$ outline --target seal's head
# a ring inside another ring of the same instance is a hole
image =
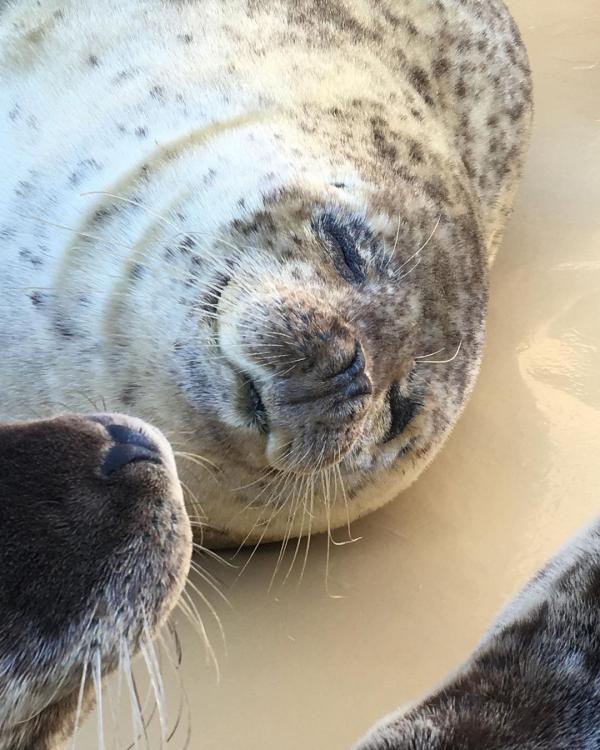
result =
[[[454,217],[425,205],[417,222],[392,221],[360,208],[298,191],[277,194],[246,221],[236,221],[213,247],[186,235],[189,253],[198,258],[202,273],[189,284],[194,299],[183,334],[174,345],[177,380],[187,402],[185,423],[193,450],[219,466],[215,483],[201,484],[200,498],[210,524],[225,533],[224,543],[264,541],[333,528],[382,504],[414,479],[434,455],[458,417],[477,372],[481,356],[486,298],[486,259],[476,225],[461,216]]]
[[[48,420],[0,426],[0,606],[0,748],[48,750],[60,747],[73,731],[77,720],[93,703],[94,685],[156,633],[174,605],[187,573],[191,554],[191,534],[171,451],[162,433],[139,420],[110,414],[87,418],[67,415]]]

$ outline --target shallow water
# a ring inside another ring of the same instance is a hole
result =
[[[351,528],[360,541],[331,550],[327,592],[325,582],[326,540],[314,539],[301,584],[299,561],[282,587],[287,565],[268,593],[279,547],[260,549],[241,578],[227,593],[234,610],[210,596],[222,615],[229,655],[225,655],[215,627],[210,625],[221,669],[220,684],[205,665],[198,635],[179,617],[184,653],[182,678],[192,709],[191,748],[201,750],[284,748],[288,750],[347,750],[358,736],[386,712],[430,689],[470,651],[500,606],[559,544],[600,510],[600,116],[600,7],[597,0],[515,0],[509,2],[529,47],[536,88],[537,115],[530,156],[512,220],[493,272],[487,349],[481,376],[470,404],[445,449],[417,484],[391,505]],[[171,671],[165,670],[169,715],[174,721],[181,691]],[[76,745],[79,750],[97,748],[95,716],[89,720]],[[186,716],[169,747],[184,746]],[[149,729],[152,747],[159,747],[156,716]],[[125,724],[118,747],[126,747],[131,733]],[[216,573],[231,582],[232,574],[216,567]]]

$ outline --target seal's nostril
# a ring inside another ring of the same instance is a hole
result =
[[[344,392],[344,397],[348,399],[368,395],[372,393],[372,385],[370,379],[363,373],[348,383]]]
[[[132,463],[144,461],[159,464],[161,463],[160,454],[135,444],[121,444],[113,445],[109,450],[102,467],[102,473],[107,476]]]
[[[328,377],[329,380],[336,379],[350,380],[363,371],[365,364],[364,354],[360,342],[356,341],[354,351],[352,358],[349,362],[345,363],[342,369]]]
[[[157,447],[153,441],[146,435],[138,430],[130,428],[126,425],[113,423],[105,425],[106,429],[116,443],[139,446],[153,452],[157,452]]]
[[[109,423],[104,426],[115,443],[109,450],[105,458],[102,468],[102,473],[107,476],[132,463],[144,461],[159,464],[163,462],[158,448],[150,438],[140,431],[121,424]]]

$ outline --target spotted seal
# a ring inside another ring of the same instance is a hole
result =
[[[159,431],[139,420],[112,413],[88,417],[67,415],[45,420],[0,425],[0,610],[0,750],[56,750],[62,748],[100,692],[102,678],[118,666],[128,673],[131,656],[141,647],[151,654],[149,645],[177,600],[189,568],[192,545],[190,528],[170,446]]]
[[[598,614],[598,600],[600,593],[600,519],[569,543],[526,586],[503,613],[471,657],[445,684],[416,706],[382,721],[354,750],[536,750],[591,749],[599,746],[600,684],[600,618]]]
[[[150,419],[177,441],[185,483],[203,508],[211,544],[266,541],[338,527],[384,503],[416,478],[443,444],[471,392],[482,355],[490,260],[499,244],[521,170],[531,117],[531,73],[518,29],[500,0],[21,0],[8,3],[0,17],[0,147],[0,250],[3,272],[0,322],[2,417],[12,419],[89,408],[89,401]]]

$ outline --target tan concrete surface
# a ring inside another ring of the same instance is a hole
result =
[[[227,640],[227,656],[209,614],[207,620],[221,668],[220,684],[205,664],[200,639],[181,617],[177,617],[184,651],[181,675],[192,710],[192,750],[347,750],[355,739],[384,713],[430,689],[468,653],[504,601],[565,538],[600,509],[600,3],[596,0],[512,0],[510,4],[528,45],[535,78],[537,110],[533,143],[515,213],[493,271],[487,352],[476,392],[448,445],[417,484],[394,503],[351,529],[362,540],[331,549],[327,592],[325,586],[327,539],[313,539],[302,582],[298,561],[285,586],[281,586],[289,561],[269,592],[268,587],[278,556],[278,546],[259,550],[235,586],[229,584],[237,572],[210,566],[224,580],[232,611],[196,577],[220,613]],[[171,670],[164,670],[169,719],[174,721],[182,692]],[[78,750],[98,748],[95,719],[91,717],[76,744]],[[117,747],[124,748],[130,743],[129,710],[121,698],[124,723]],[[185,715],[169,747],[185,746],[188,719]],[[150,726],[151,747],[159,748],[156,714]],[[112,723],[105,699],[105,726]]]

